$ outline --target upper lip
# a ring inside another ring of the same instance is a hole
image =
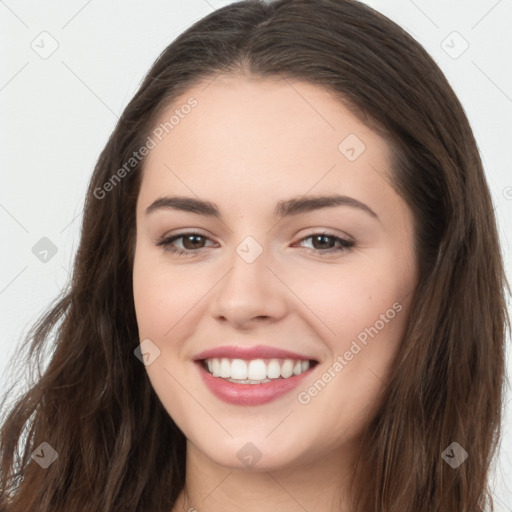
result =
[[[300,360],[310,360],[315,361],[317,360],[307,355],[301,354],[287,350],[284,350],[276,347],[260,345],[250,347],[230,345],[225,345],[206,350],[196,355],[193,359],[196,361],[213,358],[246,359],[246,360],[255,359],[278,358]]]

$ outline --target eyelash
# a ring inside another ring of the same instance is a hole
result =
[[[201,237],[205,239],[209,239],[205,235],[195,232],[187,232],[165,238],[156,244],[158,246],[162,246],[165,251],[176,255],[185,257],[192,256],[203,248],[196,250],[185,250],[174,247],[171,244],[176,240],[192,235]],[[337,253],[351,250],[355,246],[355,242],[337,236],[327,232],[320,232],[318,233],[314,233],[303,238],[298,242],[302,242],[308,239],[320,236],[332,238],[333,239],[341,244],[340,247],[321,250],[322,249],[309,249],[317,253],[323,254],[330,253]]]

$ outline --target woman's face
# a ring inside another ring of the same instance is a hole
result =
[[[385,141],[361,123],[324,89],[298,81],[220,77],[189,90],[163,116],[151,136],[137,208],[137,237],[133,272],[136,313],[148,375],[163,406],[188,438],[190,448],[211,462],[233,468],[276,469],[336,457],[353,443],[374,414],[385,381],[406,328],[412,295],[417,282],[417,264],[413,248],[413,218],[410,209],[390,185],[389,149]],[[186,251],[183,256],[170,250]]]

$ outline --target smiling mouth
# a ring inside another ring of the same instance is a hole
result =
[[[201,367],[214,377],[220,378],[226,381],[238,384],[262,384],[280,380],[285,380],[302,374],[318,364],[316,360],[311,360],[280,358],[252,359],[248,360],[233,358],[209,358],[200,360]]]

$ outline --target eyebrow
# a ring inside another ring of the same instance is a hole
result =
[[[274,218],[281,218],[296,215],[330,207],[341,206],[346,206],[358,209],[379,220],[378,215],[369,207],[365,204],[353,198],[342,195],[330,195],[326,196],[300,196],[281,201],[277,203],[273,213]],[[215,203],[208,201],[185,196],[174,196],[170,197],[162,197],[155,200],[146,210],[146,214],[150,214],[161,209],[172,209],[220,219],[222,216],[218,207]]]

